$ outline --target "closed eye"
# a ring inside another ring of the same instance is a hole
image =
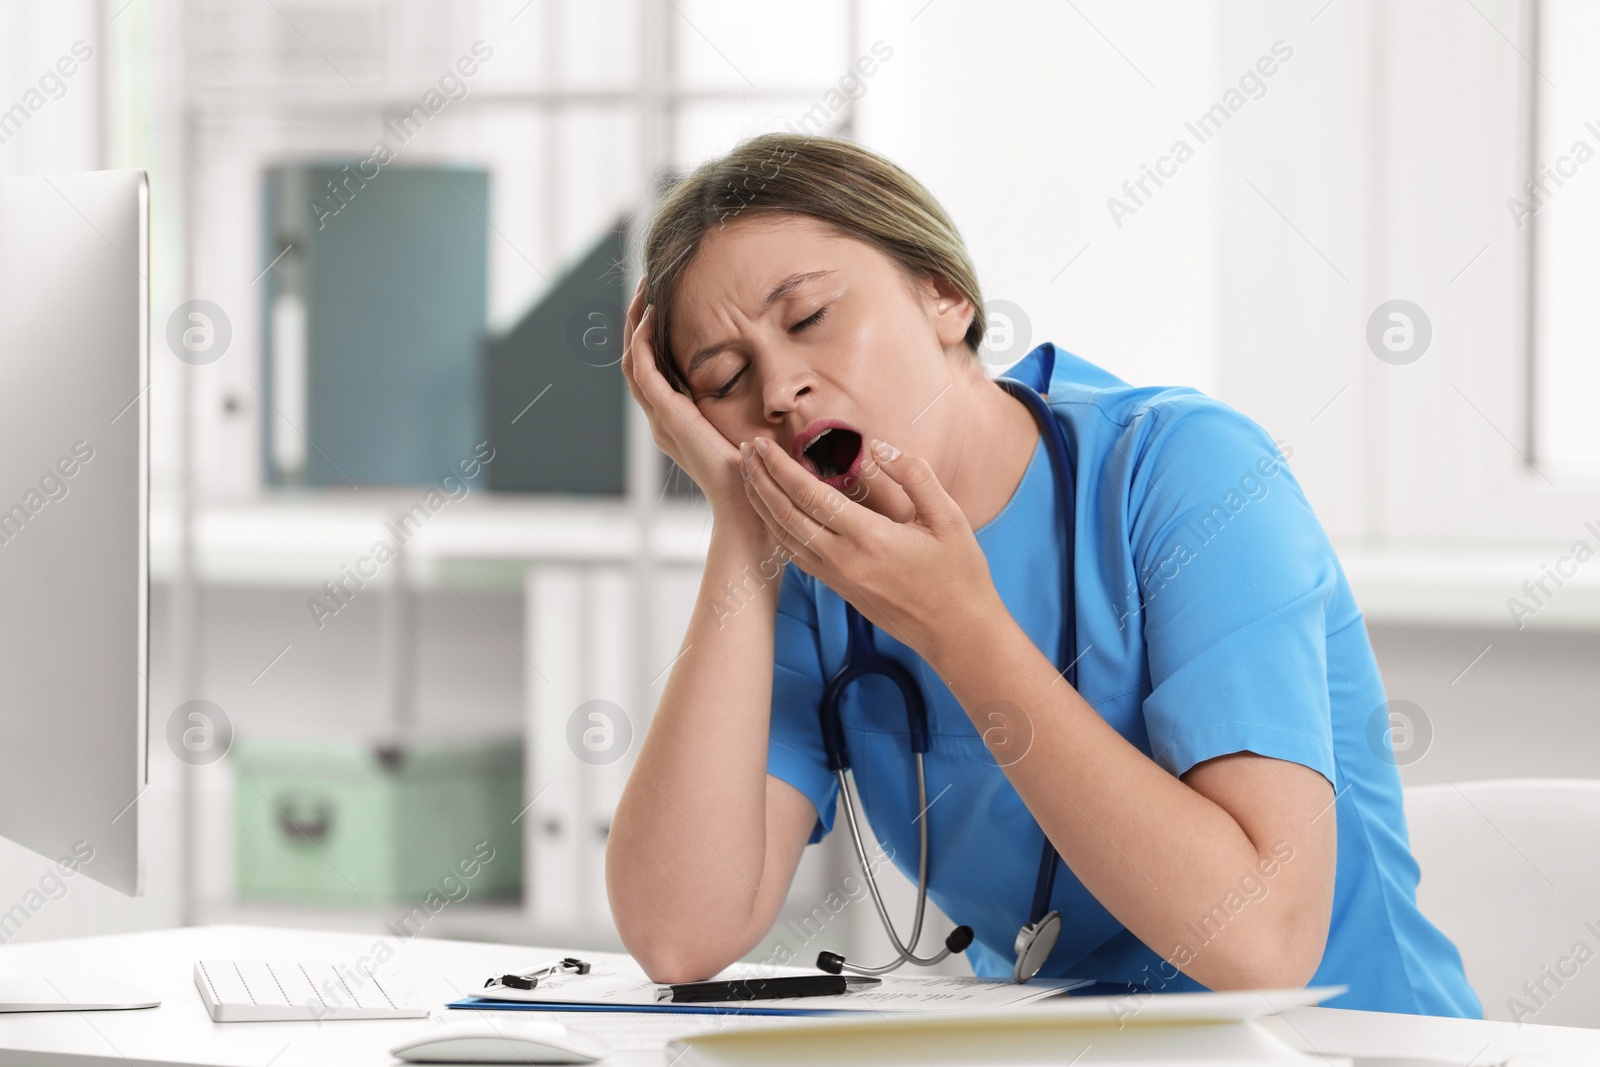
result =
[[[788,332],[792,333],[798,332],[818,323],[826,316],[829,306],[825,305],[811,315],[792,326]],[[719,388],[712,393],[713,398],[721,399],[726,397],[734,386],[748,369],[748,364]]]
[[[718,399],[725,398],[733,387],[748,369],[748,364],[743,368],[723,385],[712,393],[713,397]]]
[[[825,305],[815,313],[791,327],[789,332],[793,333],[804,329],[820,321],[825,315],[828,310],[829,305]]]

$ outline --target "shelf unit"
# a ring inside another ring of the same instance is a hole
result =
[[[697,564],[703,562],[711,530],[711,514],[705,505],[683,502],[660,505],[646,517],[626,501],[592,501],[568,498],[516,499],[477,495],[448,504],[419,528],[404,547],[410,584],[417,589],[443,586],[443,574],[482,587],[521,589],[521,570],[534,561],[621,562],[646,557],[661,564]],[[375,540],[395,541],[390,523],[416,501],[404,491],[355,494],[328,493],[294,499],[218,502],[196,509],[189,552],[192,579],[204,585],[314,588],[367,551]],[[158,515],[151,522],[152,579],[158,582],[180,582],[185,550],[176,516]]]
[[[167,585],[179,694],[201,697],[200,590],[207,587],[295,587],[314,590],[385,535],[385,523],[417,501],[422,490],[241,491],[226,469],[261,468],[251,459],[232,461],[252,417],[264,417],[252,279],[273,268],[252,236],[248,185],[267,161],[341,152],[365,155],[384,120],[411,108],[424,85],[417,56],[439,54],[441,39],[526,35],[537,20],[532,49],[544,70],[543,83],[479,87],[448,106],[449,123],[427,130],[434,146],[406,150],[409,158],[470,158],[508,116],[544,117],[536,144],[520,146],[519,166],[537,185],[536,201],[515,217],[540,235],[524,242],[542,265],[500,246],[490,254],[547,280],[556,275],[564,239],[563,166],[577,166],[558,140],[563,119],[622,113],[635,132],[632,181],[640,213],[683,161],[679,134],[693,108],[747,109],[811,104],[832,85],[774,84],[758,87],[744,77],[718,88],[682,68],[678,56],[702,38],[684,8],[667,0],[631,0],[631,26],[606,29],[638,37],[633,83],[621,88],[561,83],[564,22],[583,18],[558,0],[506,7],[486,1],[452,10],[393,0],[254,9],[208,0],[187,0],[174,129],[182,182],[182,295],[215,297],[233,312],[241,357],[211,368],[182,367],[177,374],[176,508],[151,514],[152,580]],[[508,591],[521,589],[529,567],[554,563],[626,570],[638,608],[627,644],[645,650],[662,575],[702,564],[711,526],[705,504],[663,499],[664,467],[643,412],[629,404],[627,493],[621,500],[497,498],[478,491],[433,513],[381,579],[403,589],[389,627],[391,663],[405,665],[415,631],[404,593],[450,584]],[[217,921],[218,916],[283,913],[236,901],[203,899],[202,844],[194,813],[203,787],[195,768],[183,768],[183,922]],[[834,0],[843,54],[829,70],[847,69],[859,53],[857,0]],[[627,688],[631,707],[651,707],[652,682],[637,654]],[[463,909],[451,922],[488,924],[505,940],[506,909]],[[855,126],[852,98],[825,132],[848,136]],[[527,901],[521,928],[533,938],[541,931],[534,902]],[[327,921],[363,923],[362,914],[341,912]],[[337,25],[348,33],[335,50],[326,46]],[[605,941],[607,924],[596,920],[590,941]],[[512,244],[502,229],[490,220],[496,243]],[[529,745],[529,781],[537,765]],[[233,484],[220,495],[207,487]]]

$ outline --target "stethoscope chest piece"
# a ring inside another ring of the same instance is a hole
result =
[[[1051,910],[1037,922],[1024,925],[1019,932],[1014,945],[1016,957],[1014,977],[1016,983],[1021,984],[1030,981],[1042,967],[1055,946],[1061,930],[1061,918],[1059,912]]]

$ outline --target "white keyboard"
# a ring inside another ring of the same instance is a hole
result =
[[[200,960],[195,965],[194,980],[214,1022],[255,1021],[302,1021],[336,1019],[418,1018],[429,1016],[429,1010],[396,973],[380,969],[374,974],[329,963],[318,963]]]

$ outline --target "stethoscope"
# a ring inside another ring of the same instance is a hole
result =
[[[929,736],[925,704],[915,679],[905,666],[879,653],[872,644],[871,625],[846,601],[848,646],[845,661],[825,687],[819,713],[829,768],[836,776],[852,842],[879,917],[899,958],[878,968],[848,964],[842,955],[824,951],[818,955],[817,967],[830,973],[884,974],[908,962],[927,967],[967,948],[975,936],[970,926],[957,926],[946,939],[943,950],[930,957],[920,957],[913,951],[920,938],[926,902],[929,846],[927,801],[924,762]],[[871,674],[885,675],[899,688],[906,709],[915,764],[919,818],[918,899],[908,947],[901,942],[888,915],[865,852],[845,774],[851,768],[839,712],[846,687]],[[1063,563],[1063,616],[1061,654],[1068,683],[1077,689],[1076,625],[1073,574],[1074,546],[1074,478],[1066,435],[1044,399],[1035,389],[1016,379],[1001,377],[994,381],[1025,403],[1041,426],[1065,517],[1065,555]],[[1037,974],[1057,942],[1062,922],[1059,913],[1049,907],[1059,855],[1046,835],[1028,923],[1022,926],[1015,941],[1015,982],[1024,984]]]

